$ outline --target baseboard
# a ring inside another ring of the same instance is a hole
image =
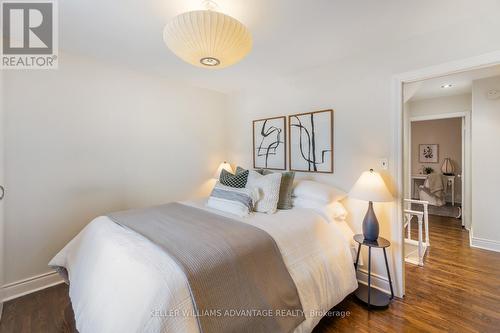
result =
[[[5,302],[34,292],[59,284],[65,282],[56,271],[52,271],[42,274],[26,279],[7,284],[2,287],[2,297],[1,302]]]
[[[471,247],[483,249],[491,251],[500,252],[500,242],[498,241],[486,239],[475,237],[474,238],[472,230],[471,228],[470,235],[470,245]]]
[[[385,293],[390,294],[390,286],[387,277],[382,276],[374,273],[372,271],[371,276],[371,286]],[[362,268],[358,268],[357,272],[357,276],[358,282],[367,285],[368,283],[368,271]]]

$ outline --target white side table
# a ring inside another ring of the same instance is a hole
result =
[[[455,204],[455,176],[453,175],[445,175],[445,176],[447,179],[448,188],[449,186],[451,188],[452,206],[456,205]]]

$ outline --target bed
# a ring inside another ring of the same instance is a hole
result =
[[[65,268],[70,285],[69,292],[79,333],[122,332],[181,332],[196,333],[200,331],[196,317],[181,314],[193,313],[193,303],[188,284],[178,264],[157,246],[132,230],[122,227],[104,215],[92,221],[51,260],[49,266]],[[248,217],[241,218],[206,207],[206,198],[181,204],[201,209],[253,225],[265,231],[274,239],[289,273],[296,287],[306,319],[293,331],[297,333],[311,332],[325,313],[358,287],[353,263],[352,232],[344,221],[332,220],[318,211],[306,208],[294,208],[290,210],[281,210],[274,214],[255,213]]]

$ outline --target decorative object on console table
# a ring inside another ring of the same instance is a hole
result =
[[[453,176],[455,171],[454,166],[451,159],[447,157],[447,158],[444,159],[441,169],[443,175],[449,176]]]
[[[255,120],[253,122],[253,161],[255,169],[261,168],[263,169],[286,170],[286,117],[284,116]]]
[[[364,218],[362,227],[365,240],[370,241],[375,241],[378,239],[379,231],[379,224],[373,208],[373,202],[389,202],[393,200],[391,193],[388,190],[382,177],[372,169],[369,171],[363,172],[351,190],[349,195],[354,198],[369,201],[369,204],[367,212]]]
[[[358,244],[357,259],[356,257],[355,268],[357,271],[361,247],[363,245],[368,247],[368,285],[360,284],[358,288],[355,292],[355,296],[360,300],[368,305],[369,309],[371,306],[380,307],[387,307],[394,296],[391,277],[387,259],[386,248],[390,246],[390,241],[380,237],[374,241],[367,241],[362,234],[358,234],[353,237]],[[371,287],[371,252],[372,248],[382,248],[384,256],[391,295],[389,295],[377,289]]]
[[[288,116],[288,123],[290,136],[289,155],[289,166],[291,171],[313,172],[324,173],[333,173],[333,148],[333,139],[334,135],[333,130],[333,110],[318,111],[292,115]]]
[[[434,171],[435,170],[431,167],[424,167],[423,170],[423,174],[425,175],[429,175],[433,173]]]
[[[422,163],[438,163],[439,161],[439,145],[437,144],[420,144],[419,147],[419,162]]]
[[[225,161],[224,162],[220,164],[216,172],[215,173],[213,178],[217,179],[217,181],[220,177],[221,171],[224,170],[225,170],[231,173],[234,173],[232,168],[230,164]]]

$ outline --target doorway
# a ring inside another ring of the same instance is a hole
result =
[[[403,88],[404,84],[421,81],[428,79],[443,77],[448,75],[464,73],[471,70],[487,68],[500,65],[500,50],[470,58],[450,62],[413,71],[398,74],[393,76],[393,84],[392,105],[394,124],[392,152],[391,158],[394,162],[390,168],[395,180],[395,190],[398,194],[396,204],[393,211],[394,221],[392,228],[393,233],[399,237],[394,239],[394,248],[396,261],[394,266],[396,287],[395,292],[398,297],[403,297],[406,292],[406,281],[405,276],[408,269],[405,265],[403,243],[404,245],[403,205],[407,184],[405,184],[405,173],[407,172],[408,162],[404,157],[404,153],[403,148],[407,142],[404,136],[408,129],[404,127],[408,124],[404,118],[404,109]],[[470,236],[470,242],[473,247],[494,249],[495,242],[487,239],[481,239],[474,228],[474,223],[470,215],[469,218],[471,231]],[[474,209],[471,205],[468,215]],[[466,158],[466,164],[472,160]],[[464,206],[468,203],[464,200]],[[471,170],[476,170],[479,168],[475,168]],[[465,140],[471,139],[466,137]],[[479,212],[475,209],[476,214]]]
[[[413,72],[405,73],[394,78],[396,96],[394,100],[395,120],[402,125],[395,128],[395,159],[397,163],[396,168],[396,185],[398,189],[400,199],[395,210],[398,222],[393,228],[399,231],[402,245],[407,234],[404,230],[404,198],[411,198],[411,174],[409,152],[405,147],[409,147],[410,139],[409,140],[410,127],[412,122],[436,120],[444,118],[460,118],[462,125],[462,168],[460,190],[461,197],[457,204],[461,204],[463,208],[462,216],[464,228],[460,225],[458,229],[468,233],[467,229],[471,230],[470,236],[461,238],[467,240],[464,244],[468,247],[483,247],[477,245],[479,241],[473,242],[479,237],[474,237],[476,233],[472,232],[474,223],[471,217],[472,206],[470,200],[472,191],[471,154],[472,143],[471,138],[472,108],[434,114],[425,113],[418,115],[408,115],[407,108],[408,95],[403,93],[409,84],[415,83],[414,87],[423,85],[424,81],[443,80],[449,81],[454,78],[459,78],[464,75],[479,75],[479,77],[473,77],[472,81],[490,77],[491,75],[482,76],[484,72],[492,69],[499,71],[492,75],[500,75],[500,52],[433,67]],[[400,294],[405,295],[405,275],[410,266],[405,266],[405,255],[404,246],[399,246],[401,257],[402,289]],[[462,89],[461,85],[452,83],[451,87]],[[449,87],[444,83],[438,87],[445,90]],[[480,93],[482,100],[486,94],[484,89]],[[440,170],[442,165],[438,165]],[[469,176],[465,175],[469,171]]]
[[[431,245],[430,229],[436,217],[447,217],[447,223],[460,225],[470,232],[473,224],[471,212],[472,202],[472,147],[471,134],[473,101],[483,98],[484,92],[477,89],[484,82],[500,77],[500,66],[496,65],[403,84],[403,150],[404,160],[403,183],[404,200],[402,209],[403,213],[404,244],[403,254],[406,262],[423,266]]]
[[[461,225],[465,227],[466,214],[463,214],[464,200],[464,195],[466,187],[466,180],[469,175],[464,162],[471,156],[465,156],[465,152],[470,150],[469,141],[465,140],[469,135],[470,110],[458,113],[418,116],[410,115],[409,119],[407,152],[408,156],[407,186],[408,192],[407,198],[414,200],[424,200],[430,202],[428,209],[428,215],[443,216],[461,220]],[[426,184],[429,176],[441,175],[443,188],[436,193],[434,188],[429,188]],[[410,104],[418,107],[423,104],[428,108],[438,100],[417,100]],[[466,108],[471,101],[471,94],[462,98],[465,102]],[[417,209],[415,205],[411,205],[413,209]],[[443,110],[437,109],[438,113]]]
[[[404,101],[405,141],[404,150],[406,165],[404,176],[405,190],[403,209],[404,215],[404,255],[405,263],[424,267],[426,258],[431,250],[431,238],[443,236],[439,233],[448,233],[446,226],[457,228],[470,226],[469,209],[467,202],[470,198],[470,168],[467,163],[470,159],[470,120],[470,112],[472,108],[472,85],[469,81],[462,89],[448,90],[458,84],[458,78],[443,77],[407,84],[404,88]],[[457,239],[468,239],[456,231]]]

